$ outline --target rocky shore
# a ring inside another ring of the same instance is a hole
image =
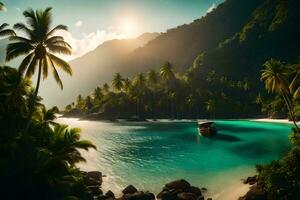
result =
[[[213,200],[210,198],[205,199],[203,194],[206,190],[206,188],[201,189],[197,187],[191,185],[190,183],[183,179],[173,181],[163,186],[162,191],[155,196],[155,194],[151,192],[147,191],[140,191],[132,185],[125,187],[122,191],[122,195],[117,198],[111,190],[103,191],[101,187],[103,181],[102,178],[102,173],[97,171],[92,171],[88,172],[82,172],[84,177],[84,181],[91,196],[93,200],[156,200],[154,199],[163,200]]]

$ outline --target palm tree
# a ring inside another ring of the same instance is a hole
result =
[[[171,101],[170,97],[169,99],[170,94],[169,94],[170,92],[171,82],[174,78],[175,77],[174,73],[172,69],[172,65],[168,62],[167,62],[161,67],[160,71],[160,75],[163,81],[164,80],[167,84],[167,92],[168,100],[168,104],[169,116],[171,111],[171,107],[170,109]]]
[[[42,109],[37,113],[38,119],[42,124],[43,126],[56,125],[58,124],[54,121],[57,117],[56,116],[57,113],[59,113],[59,109],[55,106],[50,109],[47,110],[45,106],[42,106]]]
[[[72,70],[69,64],[62,59],[53,54],[59,53],[69,55],[71,54],[71,46],[66,42],[65,42],[63,37],[54,35],[57,30],[67,30],[67,27],[63,25],[59,25],[50,30],[51,22],[51,8],[46,8],[48,9],[34,11],[31,9],[24,11],[23,14],[27,21],[27,25],[22,23],[18,23],[14,25],[14,29],[22,31],[27,37],[27,38],[19,36],[13,36],[9,39],[16,42],[8,44],[6,59],[8,61],[20,56],[25,56],[19,67],[19,70],[22,75],[26,70],[26,77],[31,77],[35,72],[37,66],[38,68],[38,74],[37,81],[33,97],[30,101],[29,105],[28,120],[25,130],[25,133],[30,123],[35,105],[35,100],[38,94],[41,78],[41,74],[43,74],[43,78],[47,78],[48,72],[48,68],[52,67],[54,78],[63,90],[63,85],[56,68],[59,67],[67,73],[72,75]]]
[[[135,95],[134,99],[136,99],[137,113],[140,117],[140,113],[141,109],[140,108],[142,104],[142,102],[145,86],[145,81],[146,83],[145,77],[143,73],[139,73],[134,79],[133,82],[134,88],[133,88],[135,91]]]
[[[145,84],[145,77],[143,73],[139,73],[135,78],[134,81],[134,85],[141,87],[143,87]]]
[[[299,98],[300,96],[300,79],[299,81],[300,77],[300,58],[299,56],[299,61],[298,63],[291,66],[291,72],[290,72],[293,77],[291,84],[289,86],[290,92],[293,93],[293,97],[295,98]]]
[[[81,95],[78,95],[77,100],[76,99],[77,106],[75,106],[79,109],[83,109],[84,105],[84,101]]]
[[[174,74],[171,63],[167,62],[161,67],[160,71],[160,75],[162,78],[164,80],[168,82],[174,78]]]
[[[124,81],[124,87],[123,85],[124,90],[128,93],[131,87],[131,82],[129,78],[126,78]]]
[[[106,83],[105,83],[102,88],[103,92],[107,94],[108,93],[110,88],[108,84]]]
[[[66,125],[56,125],[50,135],[50,144],[47,145],[47,150],[48,148],[51,152],[52,157],[49,162],[56,162],[60,164],[63,163],[72,167],[74,167],[76,163],[85,161],[80,152],[79,149],[86,150],[92,148],[96,149],[96,146],[91,143],[90,141],[84,140],[80,140],[80,129],[72,128],[73,129],[68,129]]]
[[[93,95],[94,104],[99,104],[101,100],[103,97],[102,89],[100,87],[96,87],[94,90]]]
[[[119,91],[123,88],[124,84],[122,76],[121,77],[120,73],[116,73],[113,78],[112,83],[113,88],[117,91]]]
[[[149,70],[151,71],[147,72],[147,81],[152,85],[153,85],[157,84],[158,80],[158,75],[156,71],[154,70]]]
[[[261,79],[265,84],[265,86],[268,92],[272,92],[280,94],[283,98],[289,111],[290,115],[297,130],[299,130],[299,129],[296,123],[294,111],[293,112],[293,107],[291,102],[289,90],[288,85],[289,85],[287,80],[288,78],[289,73],[288,68],[280,61],[275,59],[271,59],[267,61],[266,61],[264,65],[262,65],[266,68],[262,70]]]

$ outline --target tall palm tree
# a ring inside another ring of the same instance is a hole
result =
[[[266,61],[263,66],[266,68],[262,70],[261,79],[265,84],[265,86],[268,92],[272,92],[280,94],[283,98],[289,111],[289,113],[297,130],[299,130],[299,129],[296,123],[294,111],[291,101],[289,90],[288,86],[289,86],[287,79],[288,79],[289,71],[287,67],[279,60],[273,59],[269,59],[271,60]]]
[[[43,74],[43,78],[47,78],[48,74],[48,68],[52,67],[54,78],[63,90],[63,85],[61,80],[57,71],[57,66],[72,76],[72,70],[70,65],[62,59],[53,54],[57,53],[69,55],[71,54],[71,46],[66,42],[65,42],[63,37],[54,35],[57,30],[67,30],[66,25],[58,25],[52,29],[50,29],[52,19],[51,12],[51,8],[46,8],[48,9],[35,11],[31,9],[24,11],[23,14],[26,19],[26,24],[22,23],[18,23],[14,25],[14,29],[21,31],[28,37],[12,36],[10,39],[15,42],[9,44],[7,47],[7,51],[6,60],[9,61],[20,56],[25,56],[19,67],[20,74],[24,74],[26,70],[25,77],[31,77],[35,72],[36,68],[38,68],[38,75],[35,90],[32,98],[29,103],[28,121],[25,130],[28,128],[34,110],[35,100],[38,94],[41,78],[41,74]]]
[[[123,79],[120,73],[116,73],[113,78],[112,83],[113,88],[117,91],[119,91],[123,88],[124,84]]]
[[[142,87],[145,85],[145,77],[143,73],[140,73],[135,77],[134,81],[134,85],[135,85],[141,88]]]
[[[140,116],[141,112],[140,114],[141,109],[140,108],[142,104],[144,92],[146,80],[145,81],[145,77],[143,73],[139,73],[134,79],[133,81],[135,97],[134,98],[136,101],[137,110],[137,114]]]
[[[168,93],[170,93],[171,83],[175,76],[173,71],[171,63],[167,62],[161,67],[160,71],[160,75],[163,81],[164,80],[166,82],[167,86],[167,92],[168,100],[167,98],[168,103],[167,101],[169,113],[170,116],[171,109],[170,107],[171,103],[171,99],[169,98],[170,94]]]
[[[149,70],[151,71],[147,72],[147,81],[152,85],[153,85],[157,84],[158,80],[158,75],[156,71],[154,70]]]
[[[99,104],[103,97],[103,93],[101,88],[100,87],[96,87],[94,90],[93,95],[94,104]]]
[[[300,96],[300,58],[299,56],[299,60],[297,64],[293,64],[291,67],[291,72],[290,72],[293,77],[291,84],[289,86],[290,92],[293,93],[294,98],[299,98]]]
[[[108,84],[106,83],[105,82],[102,88],[103,92],[107,94],[108,93],[110,88]]]
[[[166,62],[161,68],[160,70],[160,74],[163,80],[168,81],[168,82],[174,78],[174,73],[172,68],[173,68],[170,62]]]
[[[128,78],[127,77],[124,81],[124,87],[123,85],[124,90],[128,93],[131,87],[131,80]]]

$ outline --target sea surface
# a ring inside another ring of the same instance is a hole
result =
[[[196,121],[170,121],[166,120],[153,122],[116,122],[82,121],[72,118],[58,118],[59,122],[82,129],[82,138],[90,140],[97,146],[97,150],[91,150],[87,152],[82,152],[88,162],[78,165],[84,170],[99,170],[105,175],[104,182],[104,190],[110,189],[118,194],[127,184],[132,184],[139,189],[158,193],[166,182],[181,178],[188,180],[193,185],[208,188],[206,196],[221,199],[229,198],[228,193],[236,192],[239,187],[243,187],[241,179],[254,174],[256,164],[264,164],[278,158],[290,148],[288,137],[291,130],[291,125],[287,124],[256,122],[244,120],[227,120],[223,121],[217,120],[215,125],[219,131],[218,135],[213,138],[204,138],[198,134]]]

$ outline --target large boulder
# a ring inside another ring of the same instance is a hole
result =
[[[138,192],[138,190],[132,185],[127,186],[125,189],[123,189],[122,193],[125,194],[132,194]]]
[[[239,200],[267,200],[267,196],[264,190],[258,185],[253,185],[255,186],[252,186],[248,192],[247,192],[245,196],[239,198]]]
[[[89,172],[85,172],[81,173],[84,175],[84,180],[87,186],[96,186],[100,187],[101,186],[103,181],[102,178],[102,173],[98,171],[91,171]]]
[[[183,179],[181,179],[169,183],[165,185],[162,191],[157,195],[157,199],[164,200],[200,200],[204,199],[200,188],[196,187],[190,185],[190,183]]]
[[[179,189],[184,191],[191,187],[190,183],[183,179],[179,179],[181,180],[177,180],[166,184],[165,187],[165,188],[170,189],[172,189],[179,190]]]
[[[115,197],[114,193],[110,190],[105,193],[105,197],[114,199]]]
[[[191,193],[184,192],[182,193],[177,194],[177,199],[180,200],[198,200],[197,196],[195,194]]]
[[[100,186],[89,186],[87,187],[90,192],[91,190],[91,194],[94,196],[98,196],[103,194],[102,190],[98,187]]]
[[[127,200],[155,200],[155,195],[153,193],[147,192],[139,191],[137,192],[136,192],[132,194],[128,194],[124,195],[124,199]]]

